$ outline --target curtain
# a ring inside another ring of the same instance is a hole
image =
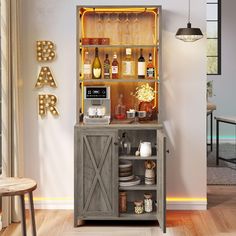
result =
[[[2,175],[10,177],[23,177],[23,136],[23,122],[22,101],[22,80],[20,74],[20,42],[19,38],[20,34],[20,0],[1,0],[1,52],[2,74],[2,156],[3,162]],[[18,199],[16,198],[8,199],[4,197],[2,203],[2,219],[3,227],[7,226],[12,222],[19,222],[19,214]]]

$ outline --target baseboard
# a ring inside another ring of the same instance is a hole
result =
[[[69,210],[73,210],[74,208],[73,200],[39,200],[35,199],[34,201],[34,205],[35,209],[46,209],[63,210],[61,209]],[[167,201],[167,209],[170,210],[206,210],[207,208],[207,201],[177,201],[179,202],[173,201]],[[28,209],[28,204],[26,200],[26,206]]]
[[[207,201],[182,201],[178,202],[168,201],[167,204],[167,209],[170,210],[207,210]]]
[[[74,206],[73,199],[59,200],[61,199],[50,199],[38,200],[37,198],[35,199],[34,200],[34,208],[37,209],[42,209],[59,210],[70,210],[74,209]],[[28,200],[26,198],[26,208],[29,208]]]

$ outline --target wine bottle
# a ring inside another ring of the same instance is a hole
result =
[[[117,60],[117,56],[116,51],[113,56],[112,67],[112,79],[118,79],[119,77],[119,64]]]
[[[145,69],[146,65],[145,64],[145,60],[143,56],[143,49],[140,49],[140,57],[138,59],[138,78],[140,79],[144,79],[145,77]]]
[[[153,54],[149,53],[149,60],[147,66],[147,78],[150,79],[154,79],[155,77],[155,70],[152,59],[152,55]]]
[[[110,62],[108,58],[108,54],[106,54],[106,57],[104,61],[104,79],[110,79]]]
[[[92,75],[93,79],[100,79],[101,77],[102,71],[101,64],[98,54],[98,49],[96,46],[95,51],[95,56],[92,67]]]
[[[89,52],[87,51],[85,51],[85,55],[83,69],[84,79],[91,79],[92,77],[92,73],[91,60],[89,58]]]

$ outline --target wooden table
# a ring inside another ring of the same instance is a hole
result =
[[[228,158],[220,157],[219,154],[219,128],[220,122],[223,123],[224,123],[236,126],[236,116],[217,116],[216,118],[215,116],[216,122],[216,164],[219,165],[219,160],[220,160],[236,164],[236,158],[226,159]]]
[[[32,227],[32,235],[35,236],[37,235],[36,230],[33,199],[33,193],[32,193],[37,187],[37,185],[35,181],[31,179],[25,178],[18,178],[0,177],[0,197],[13,196],[19,196],[20,198],[21,208],[22,228],[22,235],[25,236],[27,235],[26,227],[25,208],[25,194],[29,194],[29,198]]]

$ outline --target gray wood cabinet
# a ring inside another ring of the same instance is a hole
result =
[[[162,125],[157,125],[155,129],[152,124],[144,129],[140,126],[114,125],[110,125],[106,127],[93,127],[79,124],[75,126],[75,200],[74,223],[76,227],[79,220],[157,220],[165,233],[166,229],[166,213],[165,172],[166,168],[165,164],[166,160],[166,138],[163,132]],[[134,173],[138,175],[143,179],[145,169],[144,164],[145,160],[151,160],[155,161],[157,165],[156,172],[156,184],[152,185],[145,185],[143,180],[139,185],[127,187],[120,187],[118,182],[119,174],[119,160],[131,160],[133,163]],[[150,141],[155,147],[153,151],[153,155],[149,157],[137,157],[133,155],[125,156],[121,155],[118,149],[118,136],[126,131],[132,141],[132,146],[137,149],[140,138]],[[154,211],[150,213],[146,213],[139,215],[134,213],[133,201],[137,199],[142,199],[145,192],[151,192],[153,196],[154,206]],[[128,208],[127,213],[119,213],[119,191],[126,191],[128,196],[127,204]]]

